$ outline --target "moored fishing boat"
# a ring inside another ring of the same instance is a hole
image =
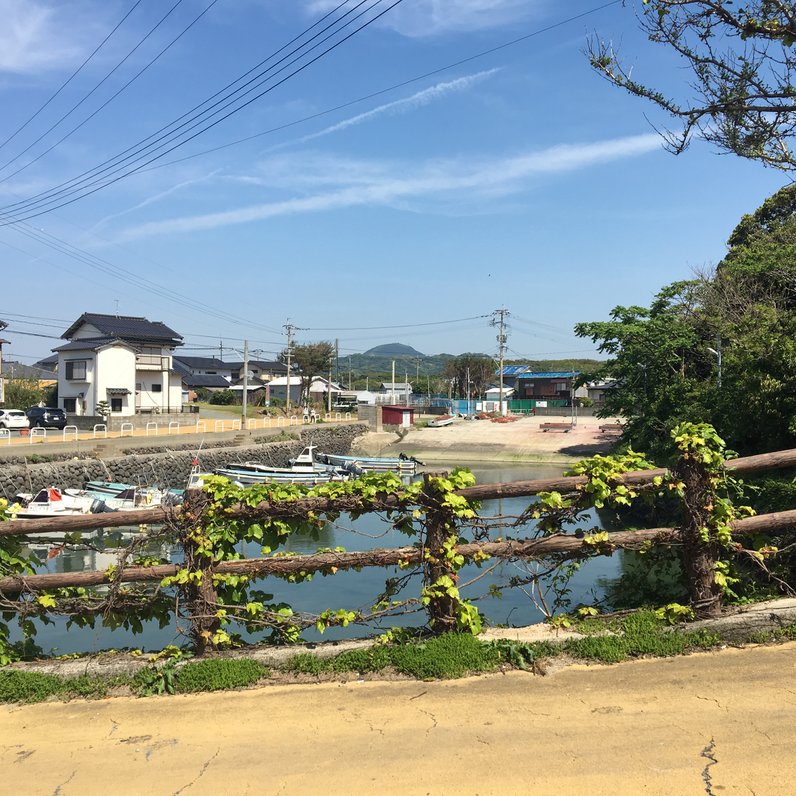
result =
[[[315,446],[311,444],[304,448],[300,455],[290,460],[290,467],[276,467],[255,462],[247,462],[235,464],[229,464],[225,467],[216,469],[215,474],[224,476],[243,484],[263,483],[270,482],[297,483],[314,485],[334,480],[348,480],[350,473],[341,468],[316,462],[315,457]]]
[[[397,457],[374,457],[318,453],[315,458],[316,463],[348,469],[353,472],[361,471],[390,472],[396,472],[407,475],[414,475],[418,466],[424,464],[413,457],[407,456],[402,453]]]

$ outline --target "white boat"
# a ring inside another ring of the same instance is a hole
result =
[[[15,513],[16,519],[27,519],[82,515],[106,511],[105,505],[103,501],[92,496],[84,494],[73,495],[67,490],[61,490],[55,487],[47,487],[32,495],[28,493],[20,493],[15,498],[23,507]]]
[[[415,474],[418,465],[423,465],[418,460],[402,453],[397,457],[374,457],[318,453],[315,458],[316,463],[345,469],[354,473],[370,471],[381,472],[397,472],[401,474],[411,475]]]
[[[334,480],[347,480],[351,475],[340,468],[315,462],[315,446],[311,444],[304,448],[300,455],[290,460],[290,467],[276,467],[254,462],[235,463],[215,470],[215,474],[224,476],[243,484],[263,483],[270,482],[297,483],[314,485]]]
[[[428,422],[428,427],[442,427],[450,425],[454,422],[455,418],[450,415],[445,415],[437,418]]]

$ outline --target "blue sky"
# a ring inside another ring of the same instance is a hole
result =
[[[377,21],[244,109],[140,171],[62,208],[0,227],[0,267],[7,287],[0,297],[0,317],[8,322],[6,358],[31,363],[58,343],[38,335],[59,335],[83,311],[142,315],[165,322],[186,337],[185,352],[200,355],[240,347],[244,338],[267,359],[285,346],[284,323],[296,325],[298,342],[339,338],[341,356],[397,340],[426,353],[496,352],[495,334],[486,316],[501,306],[510,310],[509,357],[588,356],[593,346],[571,334],[577,321],[604,319],[615,305],[646,304],[660,287],[720,261],[732,227],[786,181],[783,175],[696,142],[679,158],[664,151],[653,127],[668,123],[655,109],[609,85],[590,70],[583,48],[594,32],[619,44],[640,78],[685,97],[685,74],[672,55],[646,41],[637,28],[633,6],[617,4],[490,54],[330,113],[322,113],[596,8],[601,2],[537,0],[405,0]],[[65,183],[150,136],[239,77],[340,4],[324,0],[185,0],[109,75],[173,4],[141,0],[120,27],[56,97],[0,149],[0,212],[15,204]],[[135,0],[0,0],[0,142],[10,138],[75,71],[133,6]],[[79,126],[210,5],[204,16],[111,102]],[[394,2],[366,0],[360,24]],[[49,129],[83,99],[63,122]],[[354,9],[354,0],[335,13]]]

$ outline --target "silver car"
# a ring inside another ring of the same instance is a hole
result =
[[[0,409],[0,429],[25,429],[29,428],[29,419],[24,411],[13,409]]]

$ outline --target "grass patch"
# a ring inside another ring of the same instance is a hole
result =
[[[204,692],[247,687],[253,685],[262,679],[270,676],[270,670],[258,661],[250,659],[227,659],[217,658],[188,663],[176,672],[176,692],[183,693]]]
[[[495,668],[500,662],[500,655],[492,645],[483,643],[470,634],[448,633],[423,642],[398,646],[391,649],[391,658],[394,665],[401,673],[421,679],[446,679],[460,677],[466,674],[487,671]]]
[[[641,611],[628,616],[619,623],[622,633],[618,635],[592,636],[579,639],[568,639],[563,646],[564,650],[575,658],[611,663],[642,656],[669,657],[695,649],[707,649],[717,646],[721,640],[717,634],[706,631],[682,632],[673,632],[666,629],[666,625],[651,612]]]
[[[53,697],[64,699],[77,697],[98,698],[106,695],[110,686],[117,683],[104,678],[92,677],[88,675],[66,678],[55,675],[18,670],[0,671],[0,702],[38,703]]]

